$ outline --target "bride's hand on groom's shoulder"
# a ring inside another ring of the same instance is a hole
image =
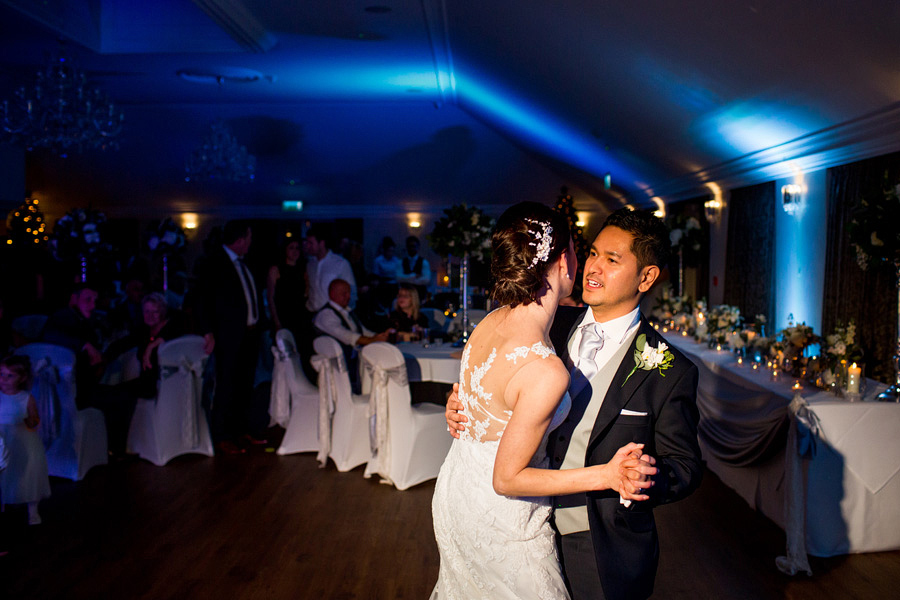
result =
[[[464,431],[465,427],[464,423],[468,421],[467,417],[461,413],[464,408],[458,397],[459,383],[454,383],[452,392],[448,398],[445,412],[445,416],[451,436],[458,439],[460,436],[460,432]]]
[[[605,465],[607,472],[609,488],[619,493],[623,500],[641,501],[650,499],[648,495],[644,494],[643,490],[653,485],[652,476],[656,474],[655,460],[652,456],[643,454],[643,444],[630,443],[619,449],[611,460]]]

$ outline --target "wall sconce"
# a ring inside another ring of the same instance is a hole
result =
[[[718,222],[721,216],[722,208],[722,202],[718,199],[709,199],[704,204],[705,214],[707,221],[714,224]]]
[[[793,215],[800,211],[802,206],[803,194],[803,190],[802,186],[795,184],[790,184],[782,187],[783,207],[786,213]]]
[[[412,229],[417,229],[421,227],[421,222],[419,214],[408,214],[408,227]]]
[[[195,230],[198,226],[198,215],[194,213],[182,213],[181,218],[182,223],[182,227],[186,230]]]

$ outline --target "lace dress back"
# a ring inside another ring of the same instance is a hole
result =
[[[546,497],[516,498],[498,495],[493,488],[493,469],[499,444],[512,413],[504,398],[507,385],[519,370],[548,368],[544,360],[556,353],[540,341],[524,344],[487,335],[474,337],[464,349],[461,365],[459,397],[469,421],[467,429],[452,445],[437,480],[433,502],[433,519],[441,560],[439,579],[431,596],[432,600],[455,599],[533,599],[548,600],[568,598],[557,558],[553,531],[549,523],[550,503]],[[549,433],[563,421],[571,404],[567,394],[562,398],[530,466],[546,468],[546,441]]]

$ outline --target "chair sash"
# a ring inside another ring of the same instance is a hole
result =
[[[389,473],[391,449],[390,440],[389,405],[388,383],[391,379],[400,386],[409,385],[405,363],[389,369],[379,365],[373,364],[363,357],[362,364],[366,376],[370,378],[372,386],[369,401],[370,444],[373,456],[365,472],[366,478],[377,472],[386,480],[390,483]]]
[[[38,431],[45,448],[49,447],[58,436],[61,428],[62,411],[57,388],[60,381],[60,374],[57,368],[52,364],[48,358],[44,358],[35,362],[33,367],[34,383],[36,390],[35,398],[40,419]]]
[[[808,459],[815,456],[817,443],[824,440],[818,416],[810,410],[808,404],[800,395],[796,393],[789,406],[791,420],[785,452],[785,518],[786,540],[786,556],[776,557],[776,566],[782,573],[792,576],[804,570],[810,577],[812,573],[807,557],[805,533],[806,511],[806,490],[804,484],[804,470],[808,465]]]
[[[347,367],[342,355],[331,357],[316,355],[311,358],[312,367],[319,373],[318,381],[319,399],[318,432],[319,449],[316,460],[320,463],[320,469],[325,467],[331,450],[332,432],[332,421],[338,396],[337,383],[337,378],[347,373]]]
[[[290,400],[291,394],[290,373],[293,357],[291,353],[280,348],[276,345],[271,348],[275,360],[279,363],[273,372],[271,399],[269,410],[271,421],[286,429],[290,419]]]
[[[189,386],[180,385],[168,386],[166,391],[174,397],[175,403],[182,408],[181,428],[182,441],[192,449],[197,448],[200,444],[201,418],[204,418],[199,407],[201,395],[201,380],[204,368],[205,358],[192,362],[183,357],[178,365],[160,365],[161,380],[166,380],[174,376],[187,377],[191,381]]]

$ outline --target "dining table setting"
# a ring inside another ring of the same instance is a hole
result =
[[[824,557],[853,553],[885,551],[900,547],[900,404],[876,400],[887,385],[870,379],[849,380],[850,388],[829,390],[818,388],[785,372],[764,359],[751,360],[720,346],[697,342],[684,332],[671,332],[665,340],[688,356],[699,369],[697,402],[700,415],[699,436],[704,460],[710,470],[755,508],[786,530],[788,555],[777,560],[779,569],[789,574],[808,570],[805,554]]]

